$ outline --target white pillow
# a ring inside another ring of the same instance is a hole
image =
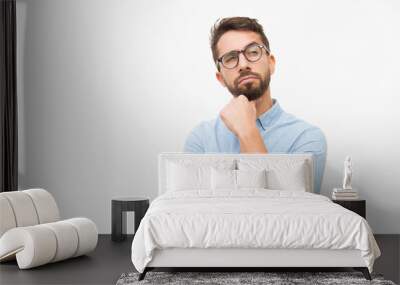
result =
[[[307,171],[306,167],[307,167],[306,163],[300,163],[302,164],[297,164],[290,168],[282,169],[271,169],[267,171],[268,189],[279,190],[306,191],[307,181]]]
[[[168,166],[167,191],[178,191],[198,189],[210,189],[210,167],[204,166],[200,166],[186,165],[170,162]]]
[[[230,169],[217,169],[213,167],[212,169],[211,167],[211,188],[212,190],[225,189],[236,189],[236,170]]]
[[[243,188],[267,188],[267,177],[266,173],[267,173],[265,169],[261,169],[263,170],[236,170],[237,182],[237,187],[238,189]]]
[[[211,168],[211,190],[227,189],[236,190],[243,188],[267,188],[267,178],[265,169],[261,170],[237,170],[223,169],[219,169]]]
[[[311,170],[308,160],[298,160],[290,158],[273,158],[264,159],[242,158],[237,160],[238,168],[241,170],[257,170],[266,169],[267,173],[267,188],[274,190],[285,190],[304,191],[308,191],[308,189],[312,189]]]
[[[200,190],[211,190],[211,168],[222,169],[234,169],[235,165],[235,161],[230,159],[229,160],[225,159],[189,158],[185,159],[179,159],[166,162],[166,191]]]

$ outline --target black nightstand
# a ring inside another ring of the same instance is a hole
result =
[[[135,234],[140,223],[146,212],[149,206],[149,198],[131,197],[124,197],[122,198],[112,198],[112,232],[111,236],[113,241],[122,241],[126,239],[126,211],[134,211],[135,215]]]
[[[332,200],[333,202],[338,204],[345,208],[354,212],[366,219],[366,200],[362,200],[358,199],[359,200]]]

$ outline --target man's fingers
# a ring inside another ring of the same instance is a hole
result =
[[[242,94],[238,96],[238,99],[248,101],[248,98],[244,95]]]

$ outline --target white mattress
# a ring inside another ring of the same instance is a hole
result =
[[[152,259],[156,249],[180,248],[211,248],[298,249],[338,249],[359,250],[366,265],[372,273],[374,260],[379,256],[380,252],[368,223],[360,216],[334,203],[324,196],[307,192],[259,189],[249,189],[237,191],[227,190],[218,192],[195,190],[164,193],[152,202],[135,235],[132,245],[132,261],[137,271],[142,272]]]

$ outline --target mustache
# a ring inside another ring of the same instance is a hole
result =
[[[245,77],[249,76],[253,76],[259,78],[257,79],[261,79],[261,76],[258,74],[250,71],[246,71],[246,72],[241,73],[239,77],[235,80],[235,85],[237,86],[240,80]]]

